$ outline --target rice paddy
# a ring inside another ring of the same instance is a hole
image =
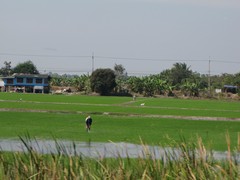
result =
[[[77,155],[62,153],[61,149],[55,154],[43,154],[35,152],[26,142],[27,152],[11,153],[0,151],[0,179],[177,179],[238,179],[240,173],[239,162],[234,160],[232,155],[236,152],[239,157],[240,147],[240,105],[238,101],[203,100],[197,99],[151,98],[138,97],[135,101],[130,97],[112,97],[68,95],[23,94],[11,93],[0,93],[0,139],[19,139],[26,141],[23,137],[27,134],[32,138],[44,140],[48,139],[65,140],[76,142],[124,142],[144,145],[156,145],[165,148],[172,147],[180,149],[180,158],[176,158],[177,154],[168,154],[167,161],[162,159],[155,159],[153,154],[145,147],[146,158],[119,157],[115,158],[89,158]],[[226,151],[228,155],[225,160],[214,160],[211,155],[211,150]],[[86,115],[92,115],[93,121],[91,132],[87,133],[85,129],[85,119]]]

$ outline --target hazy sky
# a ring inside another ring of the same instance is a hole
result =
[[[41,72],[51,72],[75,74],[79,72],[91,72],[92,68],[113,68],[115,64],[122,64],[128,73],[137,75],[144,74],[154,74],[170,68],[177,62],[185,62],[192,70],[207,75],[209,68],[207,60],[211,59],[210,74],[233,73],[240,72],[240,0],[0,0],[0,68],[4,65],[4,61],[12,61],[12,66],[30,59]],[[94,52],[94,66],[92,62],[92,56]]]

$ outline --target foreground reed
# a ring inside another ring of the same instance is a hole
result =
[[[28,142],[28,138],[24,139],[20,137],[20,138],[28,150],[25,152],[13,152],[15,153],[0,152],[0,179],[82,179],[194,179],[239,179],[240,175],[240,167],[239,160],[235,159],[230,148],[230,140],[227,133],[226,137],[228,148],[228,154],[225,160],[217,160],[212,157],[211,152],[206,150],[200,137],[197,143],[187,143],[183,137],[181,142],[174,145],[178,150],[177,152],[173,151],[169,152],[169,148],[165,150],[166,157],[159,159],[155,158],[155,154],[149,150],[148,146],[143,143],[142,144],[144,151],[141,153],[144,155],[137,158],[123,158],[119,156],[115,158],[89,158],[77,155],[78,154],[68,154],[64,147],[56,141],[58,152],[50,154],[43,154],[35,152]],[[235,150],[238,156],[240,152],[240,135],[238,135],[238,141],[239,143]]]

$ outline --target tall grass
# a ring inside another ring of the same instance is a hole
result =
[[[177,144],[178,151],[170,151],[165,149],[166,158],[159,159],[155,158],[155,154],[142,142],[143,150],[142,155],[139,155],[139,158],[123,158],[119,156],[115,158],[100,158],[93,159],[77,155],[78,154],[69,154],[62,145],[55,141],[59,153],[46,155],[35,152],[28,141],[29,137],[25,138],[20,138],[25,145],[28,151],[20,153],[18,152],[12,153],[0,152],[0,179],[238,179],[240,176],[240,166],[239,161],[234,161],[232,151],[230,148],[229,134],[226,134],[226,138],[228,146],[228,154],[225,160],[217,160],[213,158],[212,153],[206,150],[200,137],[196,143],[193,142],[189,143],[182,137],[182,141]],[[237,145],[239,146],[235,149],[238,154],[240,153],[239,148],[240,144]],[[240,137],[238,134],[238,142],[240,142]]]

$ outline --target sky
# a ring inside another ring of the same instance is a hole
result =
[[[4,61],[11,61],[12,67],[30,59],[41,73],[78,74],[90,73],[97,68],[114,68],[115,64],[122,64],[129,75],[139,75],[156,74],[173,67],[174,63],[186,63],[191,70],[198,73],[215,75],[225,73],[233,74],[240,72],[240,0],[20,0],[0,0],[0,67],[4,67]]]

